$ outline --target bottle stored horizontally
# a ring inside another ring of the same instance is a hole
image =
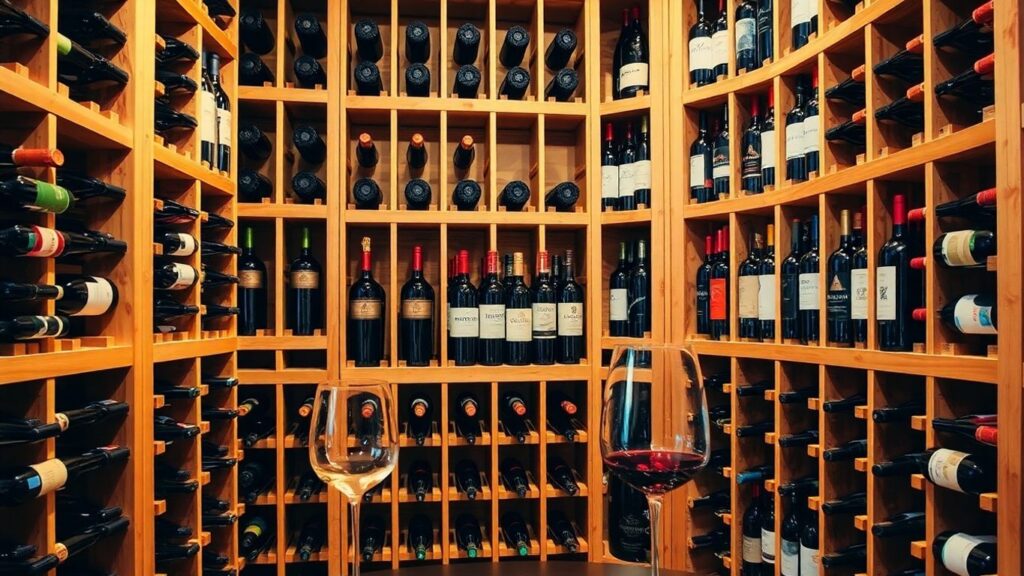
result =
[[[113,464],[127,460],[129,456],[129,449],[125,447],[108,446],[94,449],[77,456],[52,459],[18,469],[9,470],[0,480],[0,506],[15,506],[58,490],[88,473]]]

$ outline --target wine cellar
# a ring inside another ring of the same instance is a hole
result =
[[[707,399],[708,465],[665,499],[658,550],[667,574],[1020,575],[1024,378],[1020,188],[1022,161],[1021,9],[1013,0],[161,0],[0,0],[0,168],[0,455],[0,574],[349,575],[353,556],[369,574],[487,563],[519,574],[556,561],[609,565],[616,576],[650,574],[650,517],[645,496],[608,470],[601,449],[603,392],[616,348],[673,343],[697,353]],[[393,395],[399,451],[393,471],[361,499],[358,542],[352,539],[349,502],[310,465],[309,435],[318,384],[383,381]]]

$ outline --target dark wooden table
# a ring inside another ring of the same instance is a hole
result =
[[[474,562],[454,565],[405,568],[394,571],[367,571],[367,576],[383,575],[387,574],[405,576],[649,576],[650,568],[620,565],[577,562]],[[689,572],[669,571],[662,569],[661,576],[693,576]]]

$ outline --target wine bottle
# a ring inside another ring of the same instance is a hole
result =
[[[561,458],[555,455],[551,455],[548,462],[548,480],[554,488],[571,496],[574,496],[579,493],[579,487],[577,483],[575,471]]]
[[[762,180],[762,151],[761,118],[759,113],[760,101],[759,96],[754,95],[751,101],[751,115],[750,122],[742,137],[741,144],[741,151],[742,155],[741,162],[741,186],[743,191],[747,193],[763,193]]]
[[[925,517],[924,512],[902,512],[889,517],[884,521],[875,523],[871,528],[871,533],[878,538],[891,538],[896,537],[914,540],[923,538],[925,534]]]
[[[805,447],[810,444],[817,443],[819,439],[818,430],[812,429],[803,432],[787,434],[780,434],[777,439],[777,443],[780,448]]]
[[[176,262],[169,262],[160,266],[154,268],[154,278],[153,276],[154,289],[159,290],[177,291],[191,289],[199,280],[199,273],[195,268],[187,264]]]
[[[513,269],[511,281],[506,281],[506,323],[505,362],[510,365],[523,365],[531,362],[533,314],[530,290],[524,280],[524,267],[523,254],[516,251],[513,255]]]
[[[108,446],[93,449],[77,456],[62,458],[55,458],[21,468],[10,469],[0,477],[0,506],[15,506],[50,493],[62,488],[69,483],[73,483],[85,474],[113,464],[127,460],[129,456],[129,449],[125,447]]]
[[[459,98],[464,98],[469,99],[476,98],[482,79],[482,75],[479,69],[475,65],[467,64],[462,66],[457,70],[454,81],[453,94]]]
[[[257,330],[265,329],[267,324],[266,266],[255,252],[254,231],[252,227],[246,227],[243,254],[238,263],[239,273],[239,280],[238,301],[240,310],[238,328],[239,335],[255,335]]]
[[[993,46],[993,39],[992,26],[994,15],[994,2],[989,1],[981,4],[971,12],[971,16],[959,22],[952,27],[936,34],[933,38],[933,45],[942,52],[962,53],[972,57],[978,57],[992,52]]]
[[[486,259],[486,274],[480,285],[477,296],[479,325],[479,338],[477,356],[479,363],[489,366],[496,366],[502,364],[504,360],[504,354],[506,323],[506,300],[505,287],[498,278],[498,255],[496,251],[488,251]]]
[[[429,69],[426,65],[419,63],[414,63],[406,69],[405,73],[406,91],[407,95],[413,97],[426,97],[430,95],[430,86],[431,82]]]
[[[364,517],[360,529],[360,536],[359,549],[363,561],[368,562],[373,560],[375,554],[382,549],[385,541],[385,523],[383,519],[376,515],[371,514]]]
[[[756,232],[751,235],[750,245],[747,258],[738,266],[738,306],[739,334],[741,338],[760,339],[760,323],[758,319],[758,302],[760,286],[760,271],[761,259],[764,247],[763,236]]]
[[[761,540],[762,528],[761,484],[754,484],[752,491],[752,498],[743,515],[742,534],[742,569],[744,574],[760,574],[762,570],[762,544]]]
[[[357,209],[369,209],[373,210],[378,209],[383,199],[379,185],[371,178],[363,177],[356,180],[354,184],[352,193],[354,202]]]
[[[265,176],[254,170],[248,169],[239,169],[238,186],[238,192],[240,197],[240,201],[247,202],[259,203],[265,198],[270,198],[273,194],[273,183]]]
[[[925,410],[923,400],[916,399],[894,406],[875,408],[872,413],[872,419],[877,423],[893,423],[908,422],[912,416],[920,415],[924,414]]]
[[[647,262],[647,242],[642,239],[637,242],[636,257],[630,274],[627,292],[628,308],[628,336],[641,339],[647,333],[651,331],[652,313],[651,290],[651,275]]]
[[[554,363],[557,336],[558,314],[558,296],[552,284],[549,256],[548,251],[538,251],[537,256],[537,275],[531,288],[532,322],[533,363],[546,365]]]
[[[713,245],[712,235],[706,235],[705,240],[704,260],[697,270],[695,285],[696,333],[711,335],[710,300],[710,284],[712,268],[717,254]],[[620,259],[619,264],[620,270],[625,264],[625,244],[620,242]],[[613,280],[619,271],[617,270],[613,274]],[[610,303],[614,303],[614,297]]]
[[[227,0],[203,0],[204,7],[205,7],[208,14],[215,19],[222,17],[230,19],[236,15],[235,7]]]
[[[734,391],[737,397],[754,397],[763,398],[766,391],[770,390],[774,390],[775,386],[773,381],[769,379],[765,379],[756,382],[744,384],[739,384],[734,387]]]
[[[923,38],[919,36],[913,38],[907,42],[905,48],[899,51],[892,56],[874,65],[873,70],[876,76],[888,79],[897,79],[909,85],[917,85],[924,81]]]
[[[804,111],[803,130],[803,151],[808,176],[819,171],[820,145],[820,125],[818,95],[818,76],[817,67],[812,68],[810,89]],[[817,2],[812,2],[815,6]]]
[[[911,256],[906,229],[906,207],[904,194],[894,194],[893,199],[893,208],[892,212],[893,230],[891,238],[882,246],[879,252],[876,271],[876,308],[878,344],[880,349],[890,351],[906,351],[911,349],[915,336],[911,318],[914,302],[920,294],[920,272],[912,269],[909,264]]]
[[[942,234],[937,237],[933,245],[933,254],[937,263],[944,267],[984,268],[988,258],[996,255],[997,244],[995,232],[987,230],[975,230],[967,229]]]
[[[953,434],[970,439],[985,445],[996,446],[998,439],[998,429],[994,420],[990,424],[987,420],[977,421],[972,417],[951,419],[947,418],[932,418],[932,428],[937,431]]]
[[[729,195],[731,170],[730,163],[729,138],[729,115],[728,104],[723,106],[721,119],[718,124],[717,134],[714,141],[714,146],[712,154],[712,193],[711,200],[716,200],[724,196]]]
[[[924,452],[904,454],[886,462],[876,463],[872,468],[873,475],[880,477],[891,477],[919,473],[935,484],[954,491],[975,495],[996,490],[996,469],[987,457],[944,448],[936,448]]]
[[[763,420],[765,421],[756,422],[744,425],[736,426],[734,429],[734,433],[736,437],[741,438],[760,436],[775,429],[775,424],[773,420]]]
[[[780,536],[780,553],[779,557],[780,571],[781,576],[800,576],[800,543],[802,528],[802,517],[804,513],[800,500],[800,495],[798,491],[793,491],[788,494],[788,506],[781,525]]]
[[[517,67],[521,64],[527,48],[530,42],[530,34],[523,26],[517,25],[513,25],[506,32],[499,54],[499,60],[502,66],[509,69]]]
[[[410,518],[408,533],[408,547],[414,554],[417,560],[426,560],[431,552],[433,545],[433,527],[429,517],[423,514],[416,514]]]
[[[806,115],[805,90],[802,77],[798,77],[795,88],[796,99],[794,106],[786,117],[786,178],[797,182],[806,180],[808,175],[807,166],[807,160],[804,154],[805,148],[805,126],[804,122]],[[793,0],[795,4],[805,0]]]
[[[729,280],[728,227],[723,227],[716,232],[716,259],[712,266],[709,284],[709,313],[711,337],[716,340],[729,337],[730,330],[729,323]]]
[[[274,525],[269,523],[259,516],[254,516],[243,523],[243,526],[239,540],[239,554],[247,560],[251,562],[255,560],[265,549],[269,547],[274,537]]]
[[[850,441],[840,446],[825,450],[822,454],[822,458],[828,462],[834,462],[847,461],[866,456],[867,452],[867,444],[866,440],[861,439]]]
[[[52,424],[35,418],[20,418],[0,416],[0,446],[33,442],[59,436],[71,428],[75,430],[127,413],[129,408],[127,403],[110,400],[103,400],[89,403],[79,408],[71,409],[55,413]]]
[[[561,102],[567,102],[571,100],[579,84],[579,77],[576,71],[570,68],[564,68],[555,73],[545,89],[545,99]]]
[[[851,72],[850,76],[837,84],[826,89],[825,94],[825,98],[832,101],[848,103],[858,109],[864,108],[865,104],[866,90],[864,82],[865,66],[861,65],[856,68]]]
[[[554,208],[559,212],[570,212],[576,204],[580,196],[580,191],[579,186],[574,182],[570,181],[566,181],[555,185],[545,196],[545,206]]]
[[[9,562],[3,562],[4,571],[13,574],[44,574],[51,573],[55,567],[63,564],[69,559],[89,549],[102,540],[126,530],[129,524],[129,519],[123,516],[106,522],[92,525],[64,537],[55,544],[54,552],[36,557],[32,557],[35,553],[35,547],[28,545],[18,546],[18,557]]]
[[[741,70],[749,72],[760,67],[761,62],[758,58],[757,43],[757,8],[753,0],[741,0],[736,7],[735,26],[735,57],[737,72]]]
[[[645,561],[649,544],[650,519],[645,496],[625,483],[615,475],[611,474],[608,480],[608,540],[609,552],[616,558],[629,562],[641,562]]]
[[[384,310],[386,306],[386,297],[383,287],[373,278],[372,267],[371,238],[364,236],[361,242],[362,249],[361,276],[354,281],[349,291],[349,317],[348,322],[349,356],[357,366],[378,366],[384,357]]]
[[[28,34],[43,38],[47,37],[50,31],[49,26],[16,5],[10,0],[3,0],[0,4],[0,37],[6,37],[19,34]]]
[[[527,421],[527,404],[523,397],[519,394],[515,392],[505,392],[499,406],[499,414],[502,426],[507,435],[516,439],[519,444],[525,444],[530,431]]]
[[[773,494],[766,489],[761,494],[761,517],[760,551],[762,571],[763,574],[774,574],[776,561],[775,503]]]
[[[608,121],[605,125],[605,140],[602,148],[601,171],[601,193],[603,210],[610,210],[615,208],[618,204],[620,173],[618,163],[618,149],[615,143],[614,134],[614,125]]]
[[[410,210],[427,210],[430,206],[432,194],[430,185],[426,180],[418,178],[414,178],[407,183],[404,190],[404,194],[406,201],[406,208]]]
[[[499,88],[499,95],[504,96],[510,100],[523,100],[529,87],[531,76],[527,70],[516,65],[508,70]]]
[[[529,187],[526,183],[520,180],[514,180],[507,183],[502,190],[499,196],[499,205],[505,207],[507,211],[522,211],[529,201],[531,195]]]
[[[406,159],[409,169],[413,171],[418,171],[423,169],[427,162],[428,156],[423,135],[419,133],[414,133],[410,139],[406,152]]]
[[[914,133],[922,132],[924,128],[924,107],[922,102],[904,96],[876,109],[875,117],[880,123],[895,124]]]
[[[697,20],[689,30],[688,50],[689,62],[689,73],[690,83],[699,87],[715,82],[713,42],[712,38],[713,26],[707,19],[705,9],[705,0],[697,0]]]
[[[124,86],[130,79],[129,74],[123,69],[97,53],[88,50],[66,36],[57,32],[56,36],[57,40],[57,62],[58,66],[57,77],[60,82],[76,89],[85,88],[95,84],[104,83]]]
[[[699,130],[698,135],[691,145],[689,163],[689,176],[690,198],[699,203],[706,202],[712,200],[713,180],[712,182],[713,149],[708,130],[707,112],[700,110],[699,115]]]
[[[372,169],[378,164],[379,156],[377,149],[370,134],[365,132],[359,134],[355,152],[356,159],[360,168]]]
[[[482,435],[481,424],[478,414],[479,408],[479,404],[475,395],[470,392],[463,392],[456,400],[455,414],[454,418],[456,434],[465,439],[468,444],[476,444],[476,439]]]
[[[315,59],[320,59],[325,57],[327,53],[327,38],[323,28],[319,20],[315,14],[309,13],[300,13],[295,15],[294,20],[294,29],[298,38],[304,54]]]
[[[647,115],[641,118],[639,137],[635,140],[635,155],[633,163],[633,194],[620,201],[620,208],[625,210],[636,209],[636,205],[641,204],[648,208],[651,208],[651,190],[652,186],[650,141]],[[627,138],[629,137],[627,129]]]
[[[967,294],[960,297],[940,308],[939,317],[945,326],[962,334],[971,335],[997,335],[997,313],[996,298],[990,294]],[[928,313],[927,309],[920,308],[913,310],[913,318],[920,322],[926,320]]]
[[[212,258],[218,256],[223,256],[240,255],[243,251],[238,247],[215,241],[207,241],[205,240],[201,242],[201,254],[203,258]]]
[[[453,50],[453,60],[459,67],[474,64],[478,56],[481,38],[479,29],[472,23],[466,22],[459,26],[456,32]]]
[[[720,510],[729,508],[731,504],[731,497],[728,490],[718,490],[718,491],[703,495],[689,498],[688,503],[688,507],[692,510],[700,510],[704,509],[713,510]]]
[[[475,143],[473,137],[467,134],[462,137],[457,145],[453,154],[453,164],[457,170],[465,171],[470,168],[475,158]]]
[[[187,43],[173,36],[158,33],[161,39],[164,44],[164,48],[156,52],[155,58],[157,65],[162,65],[180,62],[193,62],[199,59],[200,55],[196,49]]]
[[[361,18],[355,24],[354,28],[357,51],[358,58],[363,61],[376,62],[380,60],[383,55],[383,43],[379,28],[376,22],[368,18]]]
[[[377,65],[373,61],[362,60],[355,66],[354,73],[354,80],[356,87],[356,94],[362,96],[379,96],[383,90],[383,84],[381,74]]]
[[[239,62],[239,84],[247,86],[261,86],[274,84],[275,80],[274,74],[261,58],[259,54],[252,52],[247,52],[240,57]]]
[[[434,304],[434,290],[423,276],[423,258],[421,246],[414,246],[413,252],[411,276],[403,286],[401,291],[400,348],[400,359],[405,361],[409,366],[425,366],[429,364],[434,351],[434,322],[433,318]]]
[[[817,19],[817,3],[813,1],[803,0],[791,0],[790,15],[792,35],[792,45],[794,50],[801,48],[810,41],[810,36],[817,30],[813,23],[813,19]]]
[[[827,516],[834,516],[844,514],[863,514],[867,508],[867,496],[865,492],[855,492],[837,499],[824,502],[821,504],[822,512]]]
[[[997,539],[995,535],[972,535],[951,530],[940,533],[935,538],[932,545],[932,550],[936,560],[948,571],[959,576],[978,576],[995,573],[997,566]]]
[[[847,567],[855,571],[865,569],[866,565],[867,548],[865,544],[856,544],[838,551],[820,556],[820,565],[827,570],[831,570],[835,568]]]
[[[457,489],[464,494],[470,500],[475,500],[477,496],[481,491],[481,487],[480,472],[475,462],[470,459],[463,459],[455,467],[455,477]]]
[[[758,270],[757,316],[758,320],[760,337],[762,341],[770,341],[774,339],[775,333],[775,304],[776,300],[775,279],[774,224],[768,224],[766,231],[766,245],[762,253]]]
[[[185,316],[193,316],[198,315],[200,310],[198,306],[180,304],[174,300],[157,298],[154,302],[154,319],[158,324],[173,319]],[[161,332],[162,326],[156,326],[157,330]]]
[[[829,343],[835,345],[851,345],[854,340],[850,308],[852,299],[851,292],[851,266],[854,250],[850,222],[850,211],[844,208],[840,214],[841,233],[839,246],[829,257],[827,270],[828,276],[828,285],[826,293],[827,309],[827,338]]]
[[[203,111],[206,115],[202,117],[204,125],[200,127],[205,131],[207,122],[212,122],[210,129],[214,134],[209,162],[211,169],[222,172],[229,172],[231,165],[231,159],[233,128],[231,106],[230,100],[221,83],[220,66],[220,56],[212,52],[205,54],[207,76],[209,81],[209,88],[212,99],[212,114],[205,109],[206,102],[203,103]],[[206,98],[205,87],[202,97]]]
[[[322,300],[320,284],[321,265],[313,256],[311,246],[311,234],[308,227],[303,227],[300,255],[289,265],[289,290],[288,299],[290,327],[294,335],[312,335],[316,329],[320,328],[322,319],[320,309]]]
[[[759,68],[765,61],[774,61],[773,30],[774,26],[773,19],[773,5],[772,0],[758,0],[756,3],[756,64],[755,68]]]
[[[305,162],[318,165],[323,163],[326,158],[327,148],[324,140],[313,125],[302,125],[294,129],[292,137],[292,142]]]
[[[859,392],[837,400],[829,400],[822,403],[822,411],[829,414],[848,413],[853,412],[857,406],[866,405],[868,402],[867,397],[862,393]]]
[[[813,513],[804,514],[803,525],[800,536],[800,560],[799,565],[800,567],[799,574],[820,574],[819,559],[818,515]]]
[[[994,226],[995,210],[997,195],[995,187],[981,191],[969,196],[940,204],[935,207],[935,217],[940,218],[951,218],[956,217],[978,222],[983,222]],[[910,222],[919,222],[924,220],[928,213],[925,208],[918,208],[909,211],[907,215]]]
[[[610,293],[609,298],[609,335],[615,337],[621,337],[629,335],[629,290],[630,268],[627,258],[626,242],[619,242],[619,259],[617,267],[612,273],[609,280]]]
[[[449,349],[457,367],[476,364],[478,342],[480,335],[480,321],[477,289],[472,285],[469,270],[469,252],[461,249],[458,254],[458,263],[457,274],[452,285],[449,289]]]
[[[502,514],[500,525],[502,535],[506,545],[510,550],[515,550],[519,557],[524,557],[530,555],[532,541],[528,526],[519,513],[514,511],[510,511]]]
[[[433,489],[434,485],[432,469],[430,463],[425,460],[417,460],[411,464],[407,474],[407,489],[410,495],[413,495],[418,502],[423,502]]]
[[[547,416],[549,426],[558,434],[570,442],[574,442],[578,436],[576,416],[578,409],[577,404],[564,392],[553,390],[548,394],[547,405]]]
[[[548,69],[555,71],[565,68],[569,63],[571,57],[577,46],[578,41],[575,31],[570,28],[562,28],[553,37],[545,53],[544,61]]]
[[[262,11],[257,8],[247,7],[242,9],[239,21],[239,35],[241,40],[249,50],[261,55],[267,55],[274,49],[275,39],[267,22],[264,18]]]
[[[520,498],[525,498],[530,490],[530,482],[526,470],[516,458],[512,457],[507,457],[501,462],[500,469],[500,474],[503,485],[508,492],[513,492]]]
[[[561,511],[551,508],[548,512],[548,529],[553,541],[555,545],[565,548],[567,552],[575,554],[579,549],[579,543],[576,528]]]
[[[726,9],[726,5],[725,0],[719,0],[718,13],[718,17],[714,23],[712,35],[712,81],[717,81],[718,78],[729,74],[729,68],[728,64],[729,56],[729,44],[728,39],[729,15]]]
[[[575,255],[573,250],[566,250],[564,276],[558,284],[556,292],[557,308],[557,324],[556,357],[558,364],[578,364],[583,356],[585,346],[584,325],[585,310],[583,290],[575,280]],[[535,312],[534,318],[538,317]]]
[[[293,66],[293,71],[299,85],[304,88],[320,87],[323,88],[327,86],[327,75],[325,70],[318,60],[307,54],[305,54],[295,59]]]
[[[127,244],[106,233],[87,230],[81,230],[76,232],[62,231],[35,225],[16,225],[0,230],[0,253],[11,256],[46,258],[53,258],[98,253],[124,253],[127,249]]]
[[[176,440],[182,440],[196,437],[200,434],[200,430],[199,426],[178,421],[168,416],[157,414],[154,418],[154,437],[158,440],[163,440],[169,442]]]
[[[257,124],[245,124],[240,127],[238,133],[238,141],[239,147],[243,155],[250,160],[258,164],[262,163],[269,158],[273,151],[272,145],[269,139]]]
[[[859,148],[863,148],[866,144],[866,114],[864,109],[854,113],[850,120],[844,122],[826,130],[826,140],[830,142],[843,143]]]

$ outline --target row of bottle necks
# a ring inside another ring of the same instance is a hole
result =
[[[918,227],[930,214],[922,208],[907,210],[905,196],[894,194],[892,235],[879,249],[875,272],[875,318],[880,350],[911,351],[915,342],[924,342],[924,323],[930,315],[924,299],[922,271],[929,265],[973,275],[986,267],[989,258],[996,255],[995,214],[996,190],[988,190],[937,206],[933,216],[942,219],[954,217],[977,227],[940,233],[928,254],[921,242],[923,235]],[[809,219],[790,223],[791,250],[784,260],[776,257],[774,247],[774,226],[769,224],[766,233],[752,232],[749,253],[737,268],[739,338],[774,340],[776,327],[780,326],[782,338],[808,343],[822,341],[820,330],[821,258],[819,254],[819,217],[813,214]],[[826,260],[826,342],[832,345],[866,344],[871,296],[868,292],[868,259],[862,209],[854,213],[851,229],[851,210],[841,211],[839,244]],[[705,238],[705,260],[696,273],[696,332],[718,339],[730,337],[728,228],[722,228]],[[983,273],[977,276],[979,292],[960,295],[943,304],[937,311],[940,320],[953,332],[975,336],[996,336],[997,320],[993,283]],[[775,272],[781,276],[781,295],[775,296]],[[781,301],[781,323],[775,322],[776,300]]]

